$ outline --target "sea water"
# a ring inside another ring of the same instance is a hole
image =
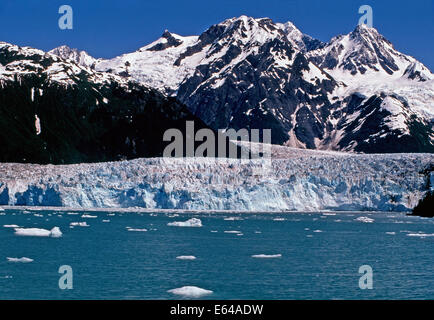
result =
[[[0,213],[0,299],[279,299],[434,299],[434,220],[409,216],[399,213],[368,213],[226,214],[198,214],[95,212],[8,210]],[[17,226],[25,229],[34,228],[48,230],[58,227],[62,234],[52,237],[44,231],[45,236],[19,235],[14,232]],[[362,289],[360,267],[366,265],[372,268],[372,289]],[[72,276],[69,280],[73,289],[62,289],[59,280],[66,274],[58,272],[61,266],[69,266]]]

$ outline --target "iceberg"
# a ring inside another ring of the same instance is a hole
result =
[[[88,222],[71,222],[70,225],[71,226],[87,227],[88,227],[90,226],[86,223]]]
[[[141,228],[133,228],[127,227],[127,229],[126,227],[127,231],[136,232],[147,232],[148,230],[144,228],[140,229]]]
[[[359,217],[354,220],[362,222],[366,223],[370,223],[374,222],[374,219],[362,216],[363,217]]]
[[[84,218],[97,218],[97,216],[85,214],[80,217]]]
[[[179,256],[177,257],[176,258],[176,259],[183,260],[194,260],[197,258],[194,256]]]
[[[434,234],[420,233],[408,233],[407,236],[414,237],[434,237]]]
[[[195,298],[199,298],[213,293],[213,291],[208,290],[204,289],[194,286],[184,286],[184,287],[168,290],[168,292],[176,295],[180,295],[186,297]]]
[[[15,228],[15,235],[20,236],[26,236],[45,237],[52,237],[56,238],[62,236],[62,233],[58,227],[54,227],[53,229],[49,230],[37,228]]]
[[[252,255],[253,258],[266,259],[280,258],[283,256],[280,254],[267,255],[265,254],[259,254],[257,255]]]
[[[10,262],[28,263],[35,261],[34,260],[30,258],[25,257],[19,258],[6,257],[8,258],[6,259]]]
[[[196,218],[192,218],[184,222],[180,221],[177,221],[166,224],[169,226],[184,227],[202,227],[202,222],[201,220]]]

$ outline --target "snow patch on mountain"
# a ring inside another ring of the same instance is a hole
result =
[[[99,71],[108,71],[123,76],[127,76],[141,83],[164,91],[168,90],[175,91],[184,78],[193,73],[195,68],[200,60],[204,57],[204,53],[198,53],[187,59],[180,65],[175,65],[175,62],[184,51],[189,47],[195,44],[198,40],[198,36],[183,37],[173,33],[165,32],[161,38],[152,43],[141,48],[135,52],[125,54],[112,59],[100,61],[96,63],[95,69]],[[160,45],[168,43],[168,39],[176,40],[178,44],[166,47],[162,46],[160,51],[155,49]]]

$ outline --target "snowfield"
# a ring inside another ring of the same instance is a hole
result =
[[[273,146],[272,169],[262,175],[260,160],[240,160],[230,159],[214,160],[202,158],[178,159],[158,158],[91,164],[61,165],[0,164],[0,205],[21,206],[53,206],[77,208],[134,208],[202,210],[272,211],[308,211],[331,210],[382,211],[410,211],[425,194],[428,178],[434,186],[434,173],[429,177],[421,172],[434,163],[434,154],[388,154],[368,155],[337,152],[304,150],[293,148]]]

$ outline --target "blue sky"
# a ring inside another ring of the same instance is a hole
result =
[[[269,17],[277,22],[292,21],[301,31],[326,42],[333,36],[353,31],[359,20],[358,8],[365,4],[372,6],[374,15],[374,27],[394,44],[397,49],[415,57],[434,70],[434,40],[434,0],[378,0],[374,1],[356,0],[239,0],[120,0],[0,0],[0,40],[21,45],[27,45],[46,50],[64,44],[88,51],[93,56],[107,58],[132,51],[160,37],[165,29],[183,35],[198,35],[212,25],[234,16],[246,15],[256,17]],[[58,26],[58,8],[64,4],[70,5],[74,11],[74,30],[60,30]]]

